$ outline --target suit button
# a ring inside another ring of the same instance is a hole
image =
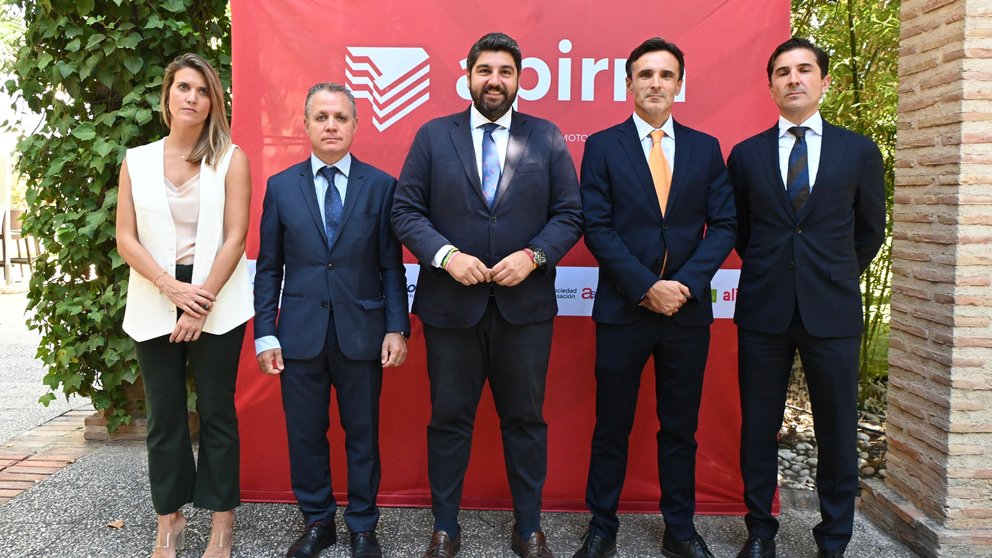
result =
[[[794,269],[795,267],[795,266],[794,262],[789,262],[788,267],[790,269]]]
[[[334,264],[330,263],[327,265],[327,269],[329,270],[333,270],[334,268]]]
[[[323,308],[327,308],[329,307],[329,303],[326,301],[322,301],[321,305]]]
[[[669,227],[666,222],[664,225],[663,223],[663,230],[668,230]]]
[[[801,235],[803,231],[802,230],[801,228],[797,227],[796,229],[796,233],[800,235]]]
[[[494,223],[498,222],[497,221],[497,217],[493,216],[491,218],[491,222]]]

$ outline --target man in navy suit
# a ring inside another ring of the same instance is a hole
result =
[[[684,73],[684,53],[674,44],[655,37],[634,48],[626,63],[626,87],[634,102],[633,117],[589,137],[582,160],[581,187],[586,244],[601,266],[593,314],[596,326],[596,417],[586,498],[593,519],[575,558],[602,558],[616,555],[617,511],[627,466],[628,446],[641,377],[649,357],[654,357],[658,419],[658,467],[662,494],[660,506],[666,524],[661,553],[670,558],[713,558],[694,526],[696,429],[713,317],[709,282],[734,245],[735,225],[732,191],[717,139],[675,122],[671,115],[673,101],[681,90]]]
[[[340,84],[320,83],[309,89],[305,105],[305,127],[313,148],[312,156],[268,179],[260,227],[260,243],[255,280],[255,336],[259,364],[263,372],[280,376],[289,445],[292,486],[305,520],[305,533],[288,549],[287,558],[311,558],[336,541],[335,516],[336,504],[331,488],[328,435],[331,386],[336,390],[341,422],[345,432],[348,469],[348,504],[343,516],[350,533],[352,557],[369,558],[382,556],[375,532],[379,514],[376,501],[380,478],[378,435],[382,368],[398,366],[406,359],[409,324],[402,251],[388,221],[396,179],[352,156],[349,151],[358,122],[353,94]]]
[[[478,40],[468,53],[466,73],[473,102],[467,110],[428,122],[418,131],[401,173],[393,210],[393,224],[399,238],[420,261],[421,268],[413,310],[423,321],[431,391],[432,415],[428,431],[428,465],[435,523],[425,557],[452,557],[461,546],[457,520],[464,477],[469,459],[475,414],[485,382],[489,383],[500,419],[505,459],[516,523],[510,540],[514,553],[528,558],[551,556],[540,525],[541,495],[547,472],[547,427],[542,412],[553,322],[556,312],[555,265],[579,238],[581,226],[580,200],[574,166],[560,130],[548,121],[511,110],[518,89],[521,55],[515,40],[501,33],[491,33]]]
[[[742,410],[741,461],[749,536],[738,558],[774,558],[778,522],[770,513],[777,482],[777,435],[781,426],[790,372],[798,348],[812,405],[819,458],[816,477],[822,520],[813,530],[820,558],[840,558],[851,537],[858,482],[858,460],[856,444],[859,348],[864,319],[859,278],[882,245],[885,232],[885,190],[881,155],[872,140],[823,121],[817,105],[829,82],[827,54],[805,39],[792,38],[775,49],[767,66],[770,93],[781,113],[775,126],[734,146],[728,164],[735,194],[739,230],[736,248],[742,260],[735,320],[738,327],[740,388]]]

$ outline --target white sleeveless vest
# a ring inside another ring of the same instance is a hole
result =
[[[136,218],[138,240],[162,268],[175,278],[176,260],[176,232],[166,196],[164,181],[164,140],[127,150],[126,158]],[[200,205],[192,277],[192,284],[202,285],[207,277],[223,241],[224,227],[225,179],[236,146],[232,144],[214,168],[201,161],[200,168]],[[129,278],[123,330],[136,341],[144,341],[172,333],[177,320],[177,308],[153,283],[132,269]],[[212,334],[224,334],[253,317],[253,298],[245,255],[243,253],[231,276],[220,291],[204,325],[203,331]]]

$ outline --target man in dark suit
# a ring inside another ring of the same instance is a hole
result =
[[[675,44],[653,37],[635,48],[626,61],[627,89],[635,104],[631,119],[588,137],[582,162],[581,185],[586,244],[601,266],[593,314],[596,325],[596,419],[586,497],[593,519],[575,558],[598,558],[616,555],[617,513],[627,465],[629,435],[633,424],[641,375],[650,356],[654,357],[658,419],[658,467],[662,494],[660,506],[666,524],[661,553],[670,558],[713,558],[694,526],[696,429],[713,317],[709,282],[734,245],[735,226],[732,191],[717,139],[673,121],[671,107],[683,84],[684,56]]]
[[[798,348],[813,410],[819,457],[816,477],[822,520],[812,531],[822,558],[841,557],[852,533],[855,499],[859,485],[856,443],[859,339],[864,324],[859,278],[885,240],[885,192],[882,161],[877,146],[869,139],[823,121],[817,105],[829,82],[827,54],[804,39],[792,38],[775,49],[767,65],[770,92],[781,113],[775,126],[734,146],[728,165],[734,187],[739,229],[736,249],[743,260],[734,322],[738,325],[740,390],[742,407],[741,460],[749,537],[738,556],[742,558],[774,558],[778,522],[770,513],[777,482],[777,435],[781,426],[790,371]]]
[[[313,148],[312,156],[268,179],[260,227],[260,244],[255,281],[255,331],[258,360],[263,373],[280,375],[289,444],[292,487],[305,519],[306,531],[288,550],[287,558],[310,558],[336,542],[335,516],[336,504],[331,487],[328,434],[331,386],[336,390],[341,422],[345,432],[348,469],[348,504],[343,516],[350,533],[352,557],[381,557],[375,531],[379,515],[376,500],[380,478],[378,435],[382,367],[400,366],[407,355],[406,340],[410,328],[401,247],[388,222],[396,179],[352,156],[349,151],[358,122],[353,94],[340,84],[320,83],[309,89],[305,106],[305,127]]]
[[[453,556],[460,546],[458,517],[463,481],[469,458],[475,414],[484,384],[488,380],[500,418],[506,465],[516,522],[511,538],[512,551],[527,558],[552,556],[540,527],[541,495],[547,471],[547,427],[542,412],[553,322],[556,312],[555,265],[579,238],[581,225],[580,201],[574,166],[559,129],[550,122],[510,110],[518,89],[521,55],[516,41],[500,32],[483,36],[469,51],[466,71],[473,102],[468,110],[428,122],[418,131],[401,173],[393,210],[393,224],[399,238],[422,263],[413,309],[424,325],[433,412],[428,430],[428,464],[435,525],[425,557]]]

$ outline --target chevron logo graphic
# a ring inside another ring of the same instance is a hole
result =
[[[385,130],[429,100],[429,56],[423,48],[415,47],[346,47],[346,72],[347,84],[356,98],[370,99],[373,111],[372,123],[381,132]]]

